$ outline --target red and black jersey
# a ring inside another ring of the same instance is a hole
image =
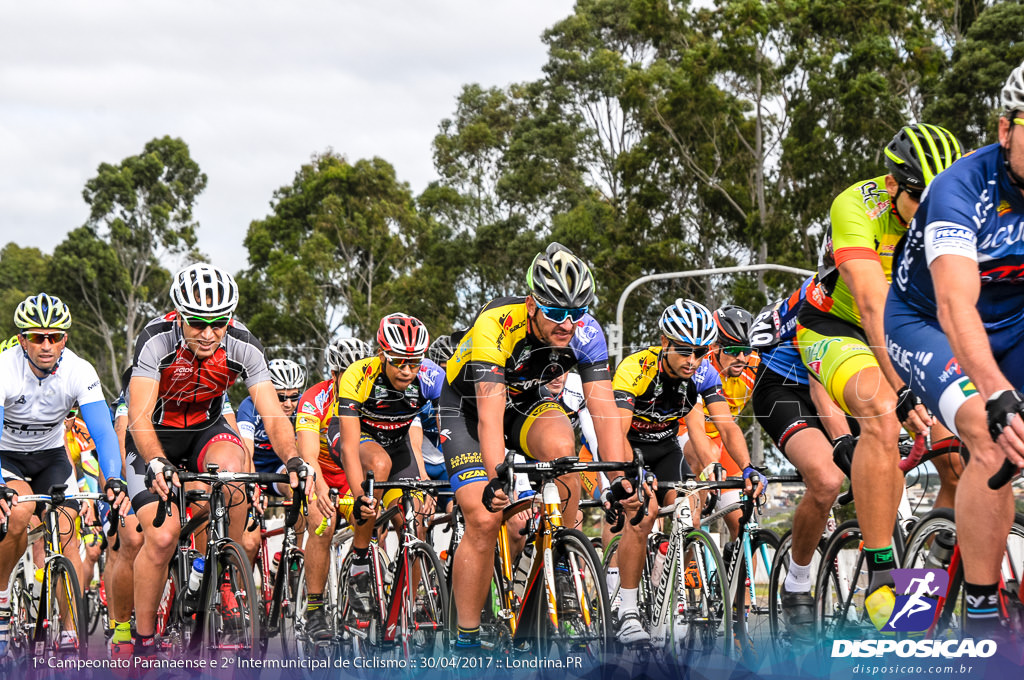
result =
[[[151,378],[159,382],[159,396],[153,416],[153,425],[172,428],[204,427],[220,416],[225,392],[240,376],[248,387],[271,380],[262,346],[243,324],[233,319],[229,323],[222,343],[211,357],[200,361],[186,345],[174,311],[148,323],[137,340],[130,376]]]

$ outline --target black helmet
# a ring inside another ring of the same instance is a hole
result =
[[[430,346],[428,350],[428,358],[435,363],[440,365],[447,362],[454,353],[454,347],[451,341],[451,335],[443,335],[436,338]]]
[[[885,161],[888,169],[898,183],[922,192],[935,176],[948,167],[962,155],[962,147],[957,137],[943,127],[926,124],[914,124],[902,128],[885,148]]]
[[[752,314],[738,305],[725,305],[714,312],[713,317],[718,330],[718,342],[723,345],[750,346],[750,333],[753,322]]]
[[[527,282],[531,295],[538,304],[554,307],[567,308],[581,308],[589,306],[594,298],[594,282],[592,274],[586,264],[568,249],[557,242],[553,242],[541,253],[535,257],[527,273]]]

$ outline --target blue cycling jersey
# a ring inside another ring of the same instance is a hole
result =
[[[764,308],[755,319],[751,331],[751,343],[754,348],[759,350],[762,365],[789,380],[804,385],[808,384],[808,375],[795,343],[798,312],[806,298],[806,293],[814,278],[809,276],[794,293]]]
[[[986,329],[990,331],[1024,324],[1024,307],[1021,303],[1021,285],[1024,281],[1024,196],[1009,181],[1004,168],[1004,152],[998,144],[992,144],[966,156],[938,175],[927,189],[894,266],[893,287],[896,296],[910,308],[929,318],[937,318],[935,290],[928,265],[940,255],[950,254],[971,258],[978,263],[981,287],[977,308]]]
[[[274,451],[267,434],[263,419],[257,411],[251,397],[246,397],[240,405],[237,412],[236,417],[240,434],[244,437],[251,438],[254,444],[253,460],[257,464],[269,462],[280,462],[280,459]],[[297,414],[293,413],[290,419],[293,428]]]

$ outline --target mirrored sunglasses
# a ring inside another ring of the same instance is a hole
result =
[[[66,337],[66,332],[51,332],[47,333],[33,332],[27,332],[20,335],[27,340],[26,341],[33,344],[42,344],[48,340],[51,344],[57,344],[63,341]]]
[[[537,304],[537,307],[546,318],[555,323],[563,323],[567,317],[574,323],[579,322],[588,311],[588,307],[571,308],[551,307]]]

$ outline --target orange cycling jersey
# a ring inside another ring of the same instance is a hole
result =
[[[338,414],[334,394],[334,381],[329,379],[313,385],[302,394],[299,401],[295,423],[296,432],[307,431],[316,433],[319,437],[320,445],[318,458],[321,469],[329,486],[344,491],[347,487],[344,474],[340,466],[330,454],[327,433],[328,425],[331,418]]]
[[[730,411],[733,417],[738,416],[752,396],[756,376],[760,362],[760,356],[756,353],[748,356],[747,366],[739,376],[729,377],[723,374],[716,353],[711,353],[708,360],[721,377],[721,391],[724,395]],[[731,456],[725,453],[720,433],[710,418],[706,418],[706,432],[714,444],[718,446],[720,454],[720,460],[728,476],[740,476],[742,473]],[[705,404],[705,413],[707,416],[707,408]]]

